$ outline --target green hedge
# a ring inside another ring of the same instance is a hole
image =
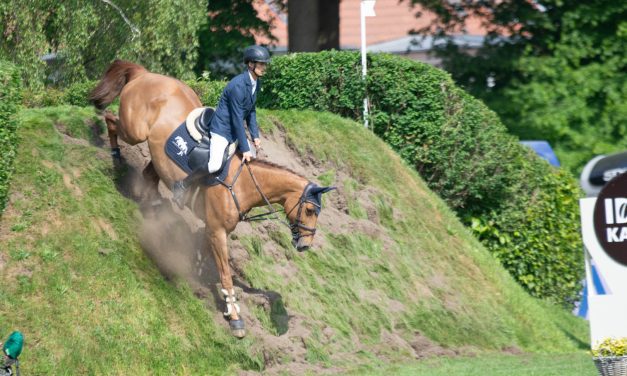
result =
[[[13,161],[15,157],[17,140],[16,131],[17,124],[14,116],[20,107],[22,90],[20,76],[18,69],[14,65],[0,60],[0,214],[4,211],[8,196],[9,181],[13,171]]]
[[[578,200],[580,192],[577,182],[567,170],[553,168],[546,162],[537,158],[520,158],[515,165],[523,167],[516,175],[520,182],[512,187],[506,201],[496,209],[471,218],[467,221],[475,234],[490,251],[494,254],[521,285],[534,296],[543,297],[568,307],[572,307],[581,289],[580,282],[583,276],[583,254],[581,240],[579,208]]]
[[[511,136],[495,114],[482,103],[455,86],[448,73],[425,64],[386,54],[373,54],[368,56],[369,67],[367,85],[362,81],[359,53],[330,51],[313,54],[293,54],[274,58],[264,82],[258,105],[273,108],[306,108],[332,112],[361,121],[363,95],[367,91],[371,106],[369,119],[374,132],[392,146],[403,158],[417,169],[431,188],[440,195],[477,234],[509,271],[532,295],[568,305],[575,301],[580,290],[579,282],[583,274],[582,252],[579,238],[578,199],[580,192],[573,177],[548,165]]]
[[[454,208],[463,212],[493,206],[492,202],[502,200],[504,190],[509,183],[507,174],[500,173],[507,168],[501,162],[517,145],[516,140],[508,135],[497,117],[482,104],[455,87],[449,75],[428,65],[389,55],[371,55],[369,59],[368,92],[371,105],[371,122],[374,132],[386,141],[421,173],[433,189]],[[362,81],[359,54],[343,52],[323,52],[318,54],[294,54],[274,59],[264,83],[264,90],[259,99],[260,106],[275,108],[309,108],[326,111],[361,120],[364,85]]]
[[[209,81],[202,79],[193,81],[189,80],[184,82],[193,89],[200,98],[201,102],[204,106],[209,106],[213,107],[217,106],[219,98],[227,83],[226,81]]]
[[[53,87],[39,88],[28,88],[24,93],[23,102],[24,106],[31,108],[36,107],[43,107],[65,105],[71,105],[85,107],[91,107],[92,105],[88,99],[89,94],[93,88],[97,85],[98,81],[87,81],[79,82],[72,84],[64,89],[58,89]]]
[[[42,107],[63,105],[65,104],[86,107],[92,106],[88,99],[89,94],[93,89],[97,85],[98,81],[84,81],[75,83],[64,89],[49,88],[41,89],[30,89],[26,90],[23,100],[23,104],[27,107]],[[197,80],[188,80],[184,82],[189,86],[197,93],[200,98],[202,103],[208,106],[215,106],[223,90],[227,83],[226,81],[209,81],[202,79]]]

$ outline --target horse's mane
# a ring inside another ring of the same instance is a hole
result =
[[[266,167],[277,169],[289,172],[295,175],[304,179],[309,180],[300,174],[284,166],[279,165],[273,162],[267,161],[269,160],[255,159],[250,160],[252,161],[253,165],[256,164]]]
[[[147,71],[143,66],[127,61],[115,60],[109,67],[96,87],[92,91],[89,96],[89,100],[93,103],[96,108],[103,109],[109,105],[120,93],[124,85],[133,79],[138,73],[142,73]]]

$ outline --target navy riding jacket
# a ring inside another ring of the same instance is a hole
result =
[[[238,139],[238,147],[241,152],[251,151],[245,135],[244,120],[247,122],[250,134],[253,139],[259,138],[259,131],[256,119],[256,110],[255,105],[257,94],[260,90],[261,80],[257,79],[257,84],[254,95],[252,92],[252,83],[248,70],[235,77],[228,83],[221,96],[210,126],[210,131],[220,135],[226,138],[231,143]]]

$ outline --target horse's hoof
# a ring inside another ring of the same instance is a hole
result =
[[[116,165],[118,165],[122,163],[122,159],[121,152],[119,147],[115,148],[111,148],[111,151],[110,151],[113,162]]]
[[[241,318],[237,320],[230,320],[229,323],[230,328],[233,335],[238,338],[242,338],[246,336],[245,325],[244,320]]]
[[[233,330],[231,331],[234,337],[235,336],[237,338],[244,338],[246,334],[246,333],[245,329],[241,329],[237,330]]]

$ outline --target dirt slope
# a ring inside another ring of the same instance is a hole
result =
[[[264,252],[275,262],[274,271],[283,276],[288,277],[299,272],[298,267],[285,256],[285,251],[268,235],[273,231],[289,232],[287,228],[277,221],[266,221],[254,227],[242,221],[231,235],[229,243],[232,267],[238,292],[243,303],[241,307],[249,335],[259,342],[267,368],[265,373],[272,374],[286,371],[292,374],[300,374],[307,371],[329,373],[336,373],[339,369],[313,364],[307,361],[307,340],[311,333],[307,324],[308,318],[294,311],[287,312],[277,320],[285,320],[286,332],[279,336],[268,331],[251,311],[253,307],[269,312],[281,297],[279,292],[253,288],[246,280],[243,271],[250,259],[249,253],[238,240],[245,236],[260,238]],[[161,183],[158,189],[163,199],[156,208],[145,203],[146,210],[140,236],[142,247],[167,277],[182,278],[193,286],[199,298],[205,299],[210,313],[228,329],[228,324],[221,313],[224,308],[222,299],[219,293],[219,278],[213,257],[204,239],[205,233],[204,225],[188,208],[181,210],[170,202],[171,192]],[[393,242],[379,222],[377,212],[370,198],[378,193],[373,188],[360,192],[359,202],[367,211],[367,219],[356,219],[349,215],[343,186],[339,184],[337,194],[330,195],[319,221],[319,226],[339,234],[362,233],[378,239],[388,245]],[[326,170],[321,163],[313,158],[304,159],[288,147],[283,132],[279,130],[264,136],[262,149],[257,157],[274,162],[310,177],[317,177]],[[448,349],[440,346],[418,332],[408,341],[394,331],[382,333],[382,347],[387,347],[410,354],[415,359],[439,355],[474,354],[471,348]],[[130,169],[119,187],[122,192],[141,203],[144,190],[141,172],[150,160],[147,143],[131,146],[121,142],[123,164]],[[385,304],[398,305],[397,310],[402,311],[402,304],[381,296],[369,296],[366,291],[362,298],[376,301]],[[320,231],[316,236],[313,253],[325,244],[325,231]],[[332,328],[327,327],[323,333],[330,340],[334,333]],[[355,337],[352,352],[362,347],[359,339]],[[338,181],[349,175],[349,171],[338,171]],[[339,353],[338,358],[350,356],[345,353]]]

